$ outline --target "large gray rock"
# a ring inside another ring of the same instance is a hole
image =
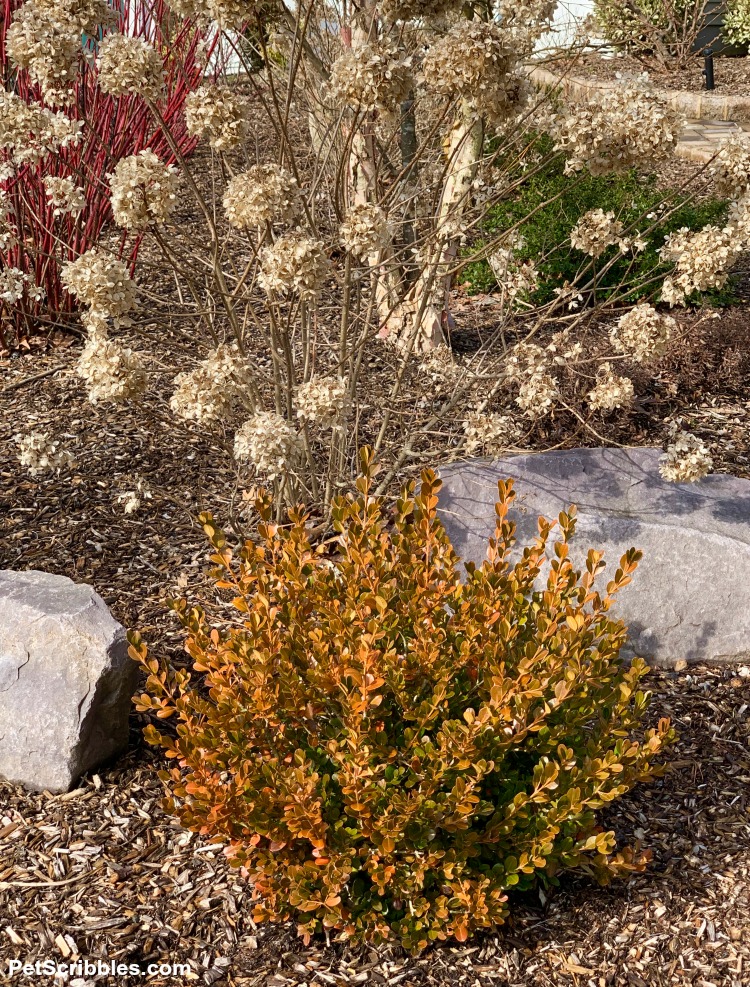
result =
[[[443,485],[440,497],[441,516],[458,554],[467,561],[482,562],[493,527],[498,479],[514,478],[518,496],[510,515],[517,525],[518,548],[534,540],[538,515],[552,519],[574,502],[579,518],[570,556],[581,569],[588,548],[603,549],[608,566],[600,576],[604,583],[624,552],[633,545],[645,553],[631,584],[618,594],[615,613],[629,625],[631,651],[667,668],[678,662],[729,662],[750,656],[750,481],[726,475],[712,475],[696,483],[674,484],[663,480],[658,472],[659,449],[583,449],[516,456],[500,460],[469,460],[440,469]]]
[[[0,777],[36,790],[69,791],[81,774],[117,754],[126,745],[130,704],[138,668],[128,656],[124,629],[113,619],[101,598],[88,586],[73,583],[70,579],[38,571],[0,571]]]

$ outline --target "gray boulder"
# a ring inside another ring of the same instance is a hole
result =
[[[509,517],[517,524],[518,547],[528,544],[537,534],[536,520],[540,514],[551,520],[572,503],[578,508],[578,523],[571,549],[571,559],[581,569],[588,549],[604,550],[608,565],[599,578],[604,582],[626,550],[633,546],[645,553],[631,584],[618,594],[614,615],[622,618],[629,627],[630,649],[656,665],[672,668],[676,662],[733,662],[750,656],[750,481],[726,475],[711,475],[695,483],[674,484],[661,479],[658,468],[661,453],[659,449],[635,448],[627,449],[578,449],[486,460],[469,460],[441,468],[440,514],[456,550],[465,561],[482,562],[493,527],[498,479],[514,478],[517,497]]]
[[[101,598],[88,586],[73,583],[70,579],[38,571],[0,571],[0,777],[36,790],[69,791],[81,775],[121,751],[127,742],[130,701],[135,688],[137,666],[128,656],[124,629],[113,618]]]

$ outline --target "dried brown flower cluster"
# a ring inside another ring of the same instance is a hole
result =
[[[73,261],[64,265],[61,277],[65,286],[88,311],[81,317],[91,330],[104,327],[108,319],[113,319],[115,326],[129,324],[128,314],[137,308],[136,286],[123,262],[102,252],[96,248],[92,248]]]
[[[100,402],[121,402],[135,397],[143,392],[146,386],[146,377],[139,359],[132,350],[111,339],[101,329],[89,332],[87,342],[78,360],[77,373],[86,382],[89,400],[93,404]]]
[[[348,49],[333,63],[329,87],[329,96],[333,101],[366,111],[378,110],[392,111],[407,97],[413,84],[413,80],[410,60],[399,47],[385,40],[358,45]]]
[[[495,250],[488,259],[490,266],[499,286],[507,298],[513,303],[519,298],[526,297],[537,289],[539,281],[539,273],[534,261],[518,262],[515,249],[511,247],[502,247]]]
[[[623,352],[638,363],[643,363],[661,356],[666,350],[677,324],[671,316],[659,312],[649,303],[640,303],[619,318],[610,331],[610,338],[616,350]]]
[[[346,395],[346,380],[336,377],[314,378],[309,381],[300,385],[296,393],[297,415],[301,420],[315,423],[323,427],[333,428],[340,420],[344,407]]]
[[[250,126],[248,101],[225,88],[212,84],[202,86],[187,97],[185,105],[185,115],[187,130],[192,135],[206,137],[211,147],[220,152],[226,151],[237,146],[246,138]]]
[[[718,151],[710,165],[710,170],[713,177],[717,194],[729,197],[736,197],[743,193],[747,192],[750,187],[750,141],[744,132],[740,135],[734,135],[722,141]]]
[[[692,293],[722,287],[726,282],[731,267],[744,247],[744,240],[732,226],[721,228],[709,225],[695,232],[685,227],[668,236],[661,251],[662,259],[675,262],[675,273],[663,281],[661,299],[671,305],[682,305]]]
[[[0,299],[11,306],[18,303],[31,288],[33,292],[34,282],[30,275],[16,267],[11,266],[0,269]]]
[[[18,67],[27,70],[31,79],[40,86],[46,100],[52,103],[68,103],[71,97],[71,84],[75,80],[82,51],[82,34],[96,36],[100,27],[112,27],[117,23],[118,15],[105,0],[28,0],[14,12],[13,21],[7,32],[6,46],[8,55]]]
[[[0,89],[0,149],[6,152],[9,165],[16,167],[37,162],[47,154],[55,152],[79,140],[83,123],[78,120],[72,120],[64,112],[54,112],[36,103],[28,103],[14,93]]]
[[[99,85],[104,92],[117,96],[133,93],[157,101],[164,90],[164,69],[161,56],[154,48],[141,38],[128,36],[117,33],[111,33],[103,38],[99,45],[99,52],[97,60]]]
[[[23,434],[14,434],[14,440],[19,448],[18,456],[20,464],[27,469],[32,476],[49,471],[58,471],[73,462],[72,454],[62,446],[61,440],[53,438],[51,433],[47,431],[36,431]]]
[[[309,238],[300,233],[291,233],[281,237],[261,252],[261,269],[258,279],[261,286],[270,294],[286,295],[295,294],[305,300],[313,300],[321,289],[330,267],[323,242]]]
[[[170,0],[170,7],[177,15],[210,24],[215,21],[222,29],[233,29],[238,30],[248,25],[254,25],[272,18],[279,8],[279,3],[274,0]]]
[[[661,475],[667,480],[674,482],[695,482],[710,473],[713,467],[713,461],[709,449],[701,439],[689,432],[681,431],[674,435],[673,440],[668,446],[665,454],[662,458],[660,469]]]
[[[211,355],[192,370],[178,375],[175,380],[176,388],[170,400],[170,407],[177,416],[185,420],[192,420],[204,424],[221,420],[233,406],[241,403],[248,393],[249,367],[236,346],[222,344]]]
[[[177,192],[179,185],[179,176],[175,167],[164,165],[155,153],[149,150],[143,150],[138,153],[121,159],[112,173],[107,176],[111,192],[111,204],[115,222],[125,229],[143,230],[155,223],[164,223],[177,205]]]
[[[550,26],[558,4],[557,0],[500,0],[495,5],[499,12],[503,29],[519,55],[530,55],[535,43]]]
[[[522,342],[516,345],[509,355],[506,370],[507,378],[520,382],[516,403],[528,418],[535,419],[543,417],[552,410],[559,395],[558,383],[549,371],[549,361],[552,351],[533,343]]]
[[[565,111],[552,117],[551,130],[556,142],[555,149],[563,149],[568,156],[566,171],[571,172],[586,169],[593,175],[616,173],[621,174],[636,166],[643,168],[664,159],[673,152],[679,129],[679,118],[663,100],[647,88],[617,87],[598,94],[595,101],[570,104]]]
[[[514,70],[518,63],[518,51],[502,28],[494,22],[473,21],[461,19],[429,49],[424,59],[423,74],[425,84],[435,92],[451,97],[457,97],[476,112],[498,120],[505,119],[519,103],[526,91],[520,77]]]
[[[235,435],[234,454],[239,461],[249,461],[266,480],[282,479],[292,472],[304,451],[302,438],[289,422],[274,412],[258,412],[245,422]]]
[[[46,176],[43,180],[48,201],[53,206],[53,216],[66,215],[78,216],[86,204],[84,190],[76,185],[73,179],[69,177],[62,177]]]
[[[595,258],[599,257],[609,246],[619,243],[623,228],[622,223],[615,219],[614,213],[610,211],[605,213],[602,209],[593,209],[583,214],[571,231],[570,240],[573,247]]]
[[[517,442],[521,435],[521,430],[518,424],[511,416],[494,413],[472,412],[463,423],[465,438],[464,449],[469,456],[478,453],[490,455],[500,454]]]
[[[593,410],[611,411],[615,409],[626,407],[632,404],[634,397],[634,389],[632,381],[628,378],[614,374],[610,363],[606,362],[599,368],[597,376],[597,383],[587,396],[589,407]]]
[[[461,371],[461,366],[455,362],[453,352],[449,346],[442,344],[428,351],[424,356],[419,365],[419,372],[434,381],[446,382],[457,376]]]
[[[353,206],[349,211],[345,220],[340,226],[340,235],[343,246],[356,257],[362,259],[375,257],[388,246],[391,238],[391,232],[386,214],[378,205],[364,203]]]
[[[268,224],[293,223],[300,214],[301,204],[300,190],[296,180],[290,172],[276,164],[263,164],[254,166],[231,179],[223,196],[223,206],[229,223],[235,228],[249,230],[263,228]]]

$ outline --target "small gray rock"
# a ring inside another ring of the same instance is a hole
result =
[[[644,556],[630,584],[618,594],[614,612],[628,624],[631,650],[656,665],[672,668],[676,662],[732,662],[750,656],[750,481],[726,475],[711,475],[695,483],[674,484],[662,479],[658,469],[661,453],[658,449],[634,448],[626,449],[578,449],[452,464],[439,470],[444,484],[440,494],[440,514],[458,555],[467,561],[482,562],[493,530],[498,479],[514,478],[517,497],[509,516],[517,525],[518,548],[530,543],[536,535],[538,515],[553,519],[573,502],[578,508],[578,522],[571,548],[572,562],[582,569],[588,548],[604,551],[607,567],[600,576],[602,586],[627,549],[635,546]]]
[[[121,751],[127,744],[129,712],[138,668],[128,656],[124,629],[114,620],[101,598],[87,585],[75,584],[68,578],[39,571],[4,571],[0,571],[0,777],[33,790],[68,791],[82,775]]]

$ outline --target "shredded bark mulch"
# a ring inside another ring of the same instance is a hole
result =
[[[240,987],[305,987],[354,984],[457,985],[488,987],[543,987],[547,985],[743,987],[750,975],[750,757],[747,745],[750,704],[750,668],[651,674],[654,715],[671,715],[680,734],[668,776],[620,801],[604,823],[614,827],[622,843],[638,841],[655,852],[648,872],[604,889],[569,877],[551,898],[532,893],[514,900],[512,923],[495,933],[485,933],[463,946],[441,944],[415,959],[395,948],[355,949],[322,939],[305,948],[291,925],[255,927],[249,886],[228,868],[221,846],[187,833],[161,811],[156,756],[140,746],[135,716],[132,751],[111,767],[81,781],[77,790],[63,795],[32,794],[0,782],[0,978],[10,960],[73,963],[79,958],[140,965],[145,970],[150,963],[188,964],[177,982],[223,983]],[[71,978],[71,987],[92,983],[143,983],[142,976]],[[175,980],[158,974],[147,981],[157,986]]]

